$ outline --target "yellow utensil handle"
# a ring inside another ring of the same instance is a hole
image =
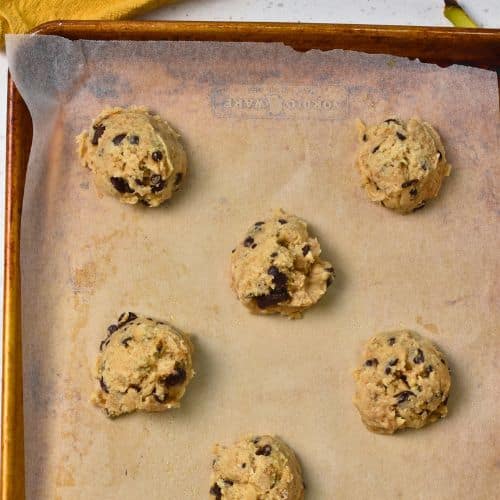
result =
[[[459,4],[454,0],[445,0],[444,15],[454,26],[466,28],[469,27],[473,28],[478,27],[476,23],[472,20]]]

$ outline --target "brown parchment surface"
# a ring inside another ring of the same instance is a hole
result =
[[[308,500],[375,498],[434,499],[499,498],[499,318],[498,91],[495,73],[467,67],[444,68],[398,58],[340,51],[299,53],[279,44],[180,42],[72,42],[56,37],[11,36],[7,39],[11,72],[34,118],[34,141],[28,171],[22,223],[22,281],[27,498],[34,499],[202,499],[208,496],[212,443],[229,443],[247,433],[276,433],[296,450],[303,466]],[[73,138],[106,106],[146,105],[170,121],[181,132],[189,155],[190,175],[183,191],[163,208],[130,207],[96,193],[89,172],[78,165]],[[194,335],[196,375],[179,409],[161,414],[136,414],[110,421],[88,401],[94,386],[91,373],[100,341],[119,313],[128,310],[168,320]],[[435,341],[449,358],[453,382],[448,418],[425,429],[384,437],[364,429],[351,400],[354,389],[352,375],[364,340],[377,332],[401,327],[413,329]],[[279,206],[306,219],[338,274],[326,297],[300,321],[250,315],[237,301],[229,286],[229,254],[250,225]],[[434,124],[441,134],[453,169],[437,201],[407,217],[368,202],[353,166],[358,145],[355,118],[371,123],[393,116],[419,116]]]

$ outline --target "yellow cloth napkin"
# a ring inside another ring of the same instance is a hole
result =
[[[79,20],[102,19],[107,20],[128,18],[139,15],[167,3],[171,3],[176,0],[0,0],[0,48],[4,47],[4,36],[8,33],[25,33],[45,22],[58,19]]]

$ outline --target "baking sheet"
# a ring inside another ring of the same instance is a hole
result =
[[[498,278],[498,89],[495,73],[464,67],[441,68],[399,58],[337,51],[300,53],[279,44],[184,42],[72,42],[58,37],[9,36],[7,46],[11,73],[34,118],[34,136],[24,199],[22,229],[22,278],[27,498],[84,499],[195,499],[207,497],[212,445],[250,433],[279,433],[296,451],[303,465],[308,499],[393,498],[423,499],[494,498],[498,488],[498,359],[499,353]],[[104,106],[144,104],[168,119],[182,133],[190,159],[190,174],[186,187],[164,208],[129,207],[95,193],[88,171],[78,166],[73,139]],[[90,372],[107,326],[125,309],[166,319],[194,335],[196,375],[179,409],[161,414],[134,414],[111,422],[88,401],[94,387]],[[351,402],[354,386],[351,375],[364,340],[375,332],[407,326],[434,340],[449,357],[453,382],[448,419],[422,430],[381,437],[365,431]],[[278,206],[305,218],[321,242],[324,256],[334,264],[338,277],[323,300],[301,320],[252,316],[237,302],[228,285],[229,253],[251,224]],[[362,192],[354,163],[357,147],[356,117],[371,123],[393,115],[422,117],[434,124],[442,135],[453,170],[438,200],[406,218],[370,203]]]

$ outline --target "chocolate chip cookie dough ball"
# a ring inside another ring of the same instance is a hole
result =
[[[320,258],[321,249],[318,240],[309,235],[306,222],[295,216],[278,209],[271,218],[265,221],[257,221],[248,231],[243,240],[233,251],[231,262],[232,286],[238,298],[251,312],[264,314],[279,313],[295,318],[300,317],[304,311],[313,305],[323,296],[334,277],[334,270],[330,263]]]
[[[445,150],[437,131],[429,124],[415,118],[405,121],[390,117],[382,123],[371,127],[360,125],[362,147],[357,162],[357,167],[361,173],[362,185],[370,199],[398,212],[406,214],[423,207],[428,201],[437,196],[444,178],[450,174],[451,166],[446,160]]]
[[[93,171],[95,183],[99,191],[112,195],[124,203],[133,204],[139,202],[150,207],[156,207],[170,198],[179,189],[187,171],[187,159],[185,151],[179,139],[179,134],[159,116],[150,114],[145,108],[133,107],[126,109],[118,108],[104,109],[94,121],[89,131],[83,131],[77,138],[78,152],[82,165]]]
[[[114,417],[137,410],[150,411],[160,411],[179,406],[187,386],[194,375],[192,364],[192,354],[193,348],[188,335],[178,330],[169,324],[144,317],[140,317],[130,312],[121,315],[117,323],[109,326],[107,338],[101,342],[100,353],[97,359],[95,376],[97,381],[98,389],[93,396],[93,402],[104,409],[107,416]]]
[[[366,427],[372,431],[384,434],[391,434],[400,429],[409,428],[420,428],[447,415],[447,401],[451,383],[449,370],[443,355],[430,341],[406,330],[396,332],[382,333],[375,336],[367,342],[362,356],[361,365],[354,373],[356,388],[354,402]]]
[[[209,498],[213,500],[241,500],[245,499],[266,500],[302,500],[304,496],[304,487],[300,465],[292,449],[277,437],[269,436],[253,436],[242,439],[229,447],[216,445],[214,450],[215,456],[213,463]]]

